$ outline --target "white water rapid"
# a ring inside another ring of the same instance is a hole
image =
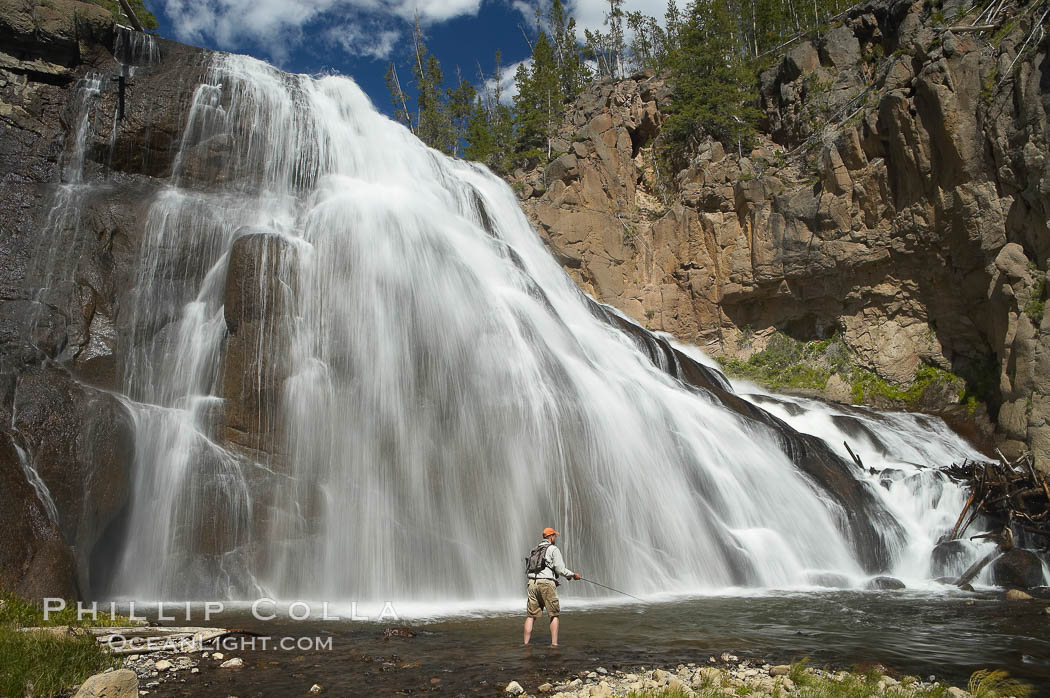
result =
[[[747,418],[712,391],[689,388],[653,362],[632,336],[600,316],[543,247],[506,184],[479,166],[441,156],[378,112],[348,78],[289,76],[250,58],[218,54],[192,101],[170,185],[149,204],[126,355],[124,394],[136,426],[136,471],[126,536],[108,594],[142,599],[285,598],[453,603],[520,596],[523,559],[545,525],[557,527],[569,567],[630,593],[703,593],[731,588],[800,588],[834,577],[857,587],[878,572],[926,581],[931,548],[962,508],[962,492],[943,477],[899,461],[941,466],[979,455],[937,423],[906,416],[864,416],[869,442],[820,404],[758,396],[750,399],[800,430],[828,441],[804,440],[771,418]],[[865,511],[854,511],[795,463],[817,459],[855,492]],[[903,471],[888,489],[838,455],[844,438],[863,451],[866,465]]]

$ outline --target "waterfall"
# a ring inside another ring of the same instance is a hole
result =
[[[123,393],[136,425],[136,466],[126,539],[109,595],[143,598],[291,598],[429,601],[508,598],[521,594],[523,559],[545,525],[557,527],[568,566],[630,593],[698,593],[735,587],[798,588],[833,574],[857,585],[879,571],[922,579],[932,546],[962,505],[961,490],[945,478],[902,461],[936,465],[978,455],[936,422],[855,411],[872,438],[851,438],[873,464],[903,472],[886,487],[840,454],[845,418],[817,403],[754,394],[745,401],[722,386],[722,379],[624,318],[584,297],[552,258],[523,215],[509,186],[481,167],[442,156],[378,113],[352,80],[292,76],[245,56],[217,55],[192,101],[170,183],[150,204],[128,328]],[[710,386],[686,385],[686,369],[702,372]]]

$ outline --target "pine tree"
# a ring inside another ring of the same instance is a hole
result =
[[[414,126],[412,122],[411,115],[408,109],[407,98],[400,82],[394,62],[390,60],[385,76],[385,82],[390,94],[391,103],[394,108],[394,120],[404,124],[409,128],[409,130],[414,132]]]
[[[515,78],[519,93],[515,98],[515,120],[517,143],[516,152],[524,159],[530,162],[550,159],[552,152],[551,143],[564,112],[564,95],[554,49],[542,30],[533,45],[532,68],[525,68],[525,64],[520,64]]]
[[[450,154],[454,157],[459,157],[462,142],[466,137],[473,110],[473,105],[477,96],[477,92],[473,85],[463,79],[461,72],[457,68],[457,87],[449,90],[446,95],[447,101],[447,115],[451,126],[450,141],[451,150]]]
[[[668,0],[664,16],[665,38],[665,64],[669,64],[673,59],[674,54],[678,49],[680,41],[679,37],[682,24],[682,16],[675,0]]]
[[[562,94],[568,100],[574,99],[580,92],[586,79],[587,69],[580,55],[576,31],[576,23],[574,18],[566,14],[562,0],[553,0],[547,18],[547,22],[558,68]]]
[[[622,8],[623,0],[608,0],[610,9],[605,16],[604,24],[610,27],[607,42],[607,49],[610,53],[610,64],[613,78],[624,78],[624,65],[625,43],[623,27],[624,12]]]
[[[628,29],[632,32],[632,39],[630,45],[630,64],[634,69],[658,71],[666,62],[666,34],[654,18],[637,11],[627,13],[626,17]]]
[[[434,55],[429,53],[425,44],[419,19],[417,15],[413,39],[414,57],[413,73],[416,80],[416,104],[415,133],[425,144],[451,154],[453,149],[453,138],[451,122],[446,112],[445,96],[441,89],[444,79],[439,60]]]
[[[481,96],[477,96],[474,101],[467,126],[465,138],[467,143],[464,153],[466,159],[483,163],[494,169],[492,160],[497,148],[495,135],[488,111]]]
[[[695,145],[701,135],[706,133],[728,145],[741,148],[752,138],[759,111],[754,105],[756,87],[754,77],[743,60],[738,38],[737,25],[727,0],[695,0],[689,8],[688,19],[680,29],[680,46],[672,66],[675,89],[671,114],[665,123],[664,134],[670,156],[679,157]]]

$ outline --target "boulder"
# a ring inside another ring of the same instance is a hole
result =
[[[841,70],[856,67],[860,62],[860,44],[851,27],[847,25],[841,24],[832,28],[820,41],[819,52],[821,63]]]
[[[1028,589],[1040,586],[1043,582],[1043,565],[1038,555],[1031,551],[1019,548],[1015,548],[1006,552],[992,563],[992,574],[994,582],[997,586],[1020,589]]]
[[[138,698],[139,692],[139,681],[134,671],[127,669],[118,670],[94,675],[85,681],[74,695],[74,698]]]
[[[553,160],[547,167],[545,174],[545,181],[549,187],[556,181],[560,181],[569,183],[579,178],[579,171],[577,165],[577,157],[570,153],[566,153]]]
[[[889,576],[877,576],[867,581],[865,585],[865,589],[872,590],[896,590],[905,589],[906,585],[900,580]]]
[[[848,578],[839,574],[827,572],[816,572],[807,575],[807,582],[812,585],[817,586],[833,588],[849,588],[851,585]]]
[[[967,565],[969,554],[966,544],[962,540],[940,541],[934,548],[931,554],[931,573],[933,577],[954,577],[963,572]]]

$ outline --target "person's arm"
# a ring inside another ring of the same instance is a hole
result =
[[[551,567],[556,575],[560,575],[566,578],[571,578],[578,579],[580,576],[565,567],[562,555],[558,547],[551,545]]]

